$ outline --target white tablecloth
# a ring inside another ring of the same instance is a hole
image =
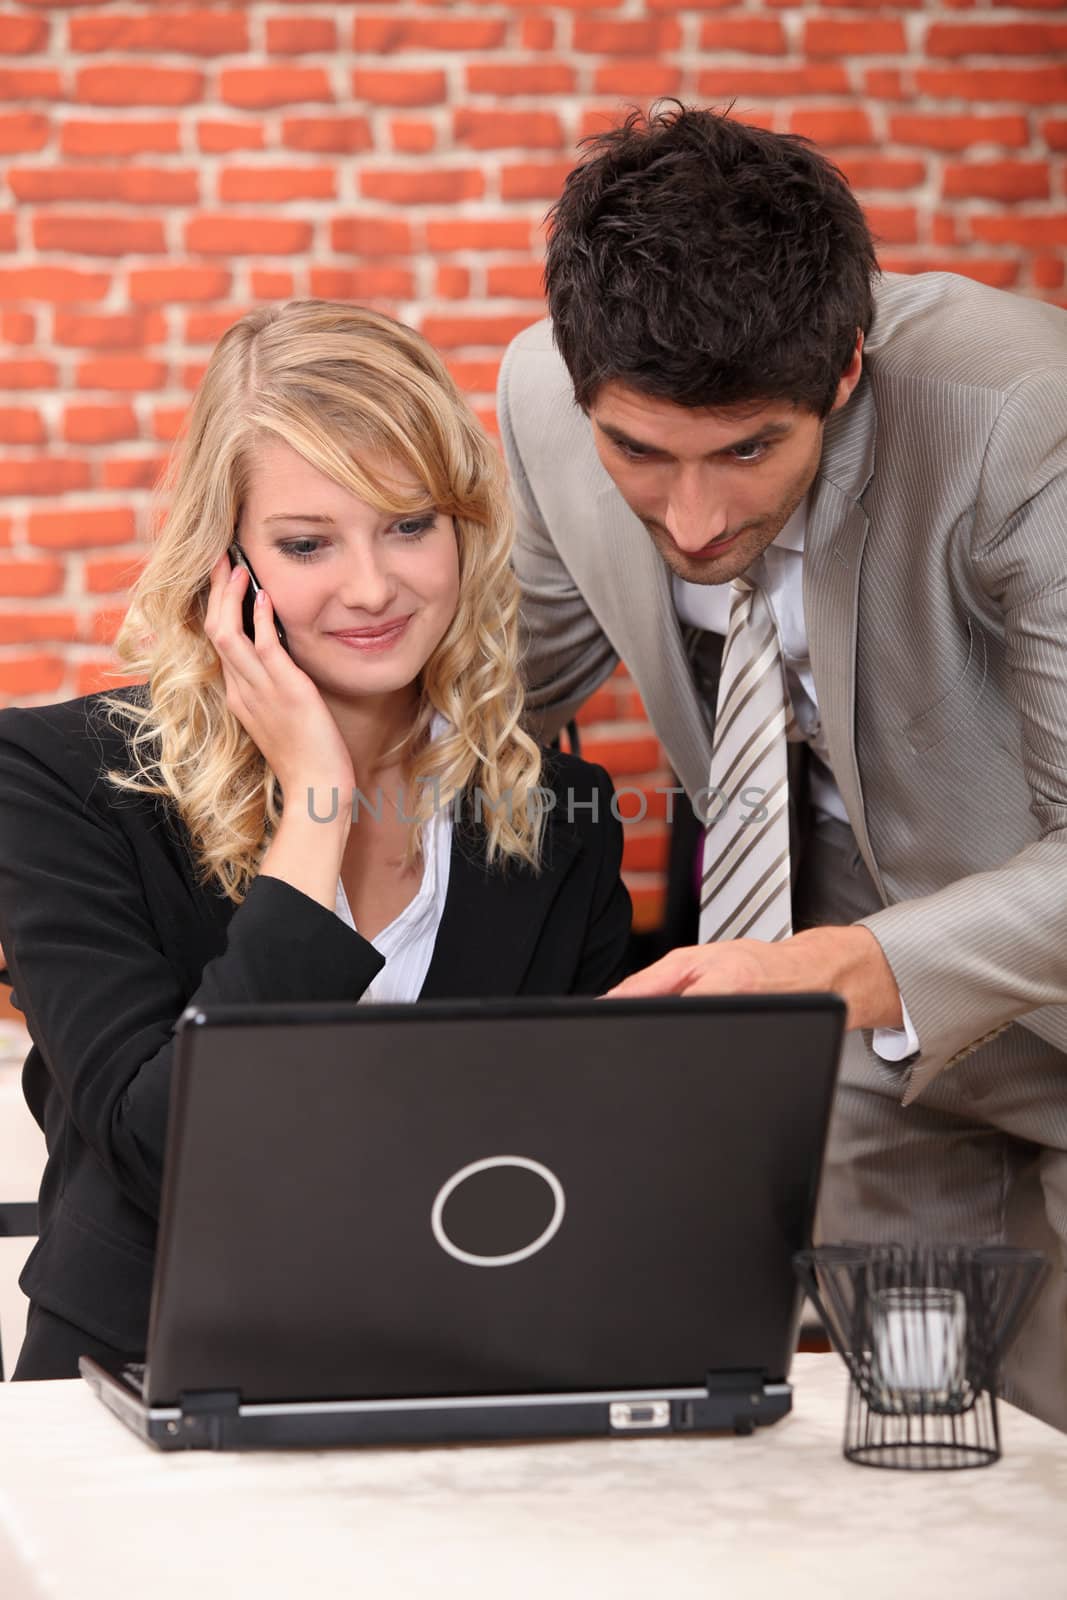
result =
[[[0,1593],[4,1600],[245,1600],[365,1600],[369,1597],[518,1600],[596,1600],[747,1600],[778,1595],[787,1600],[1011,1600],[1062,1600],[1067,1593],[1067,1438],[1008,1406],[1001,1407],[1005,1457],[991,1468],[905,1474],[852,1466],[841,1455],[846,1378],[837,1356],[798,1356],[794,1415],[748,1438],[608,1439],[566,1443],[244,1455],[158,1454],[124,1429],[79,1382],[0,1386]]]

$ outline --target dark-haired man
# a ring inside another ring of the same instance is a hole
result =
[[[1054,1262],[1035,1313],[1009,1361],[1006,1394],[1067,1429],[1067,316],[949,275],[879,279],[863,214],[840,174],[803,140],[768,133],[712,112],[671,109],[626,123],[595,141],[556,206],[546,272],[551,319],[515,340],[501,370],[500,415],[517,508],[531,706],[550,737],[623,659],[680,781],[706,815],[700,944],[677,950],[621,987],[628,994],[840,991],[850,1026],[820,1208],[822,1236],[1036,1242]]]

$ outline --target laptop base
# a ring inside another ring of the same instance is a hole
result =
[[[440,1399],[242,1403],[237,1391],[210,1391],[184,1395],[176,1406],[149,1405],[123,1377],[85,1356],[78,1368],[96,1395],[132,1432],[160,1449],[276,1449],[428,1444],[611,1436],[626,1437],[715,1432],[752,1433],[757,1425],[771,1425],[791,1410],[793,1392],[788,1382],[768,1383],[756,1374],[734,1373],[717,1375],[703,1388],[570,1394],[455,1397]]]

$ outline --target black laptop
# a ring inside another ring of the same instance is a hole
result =
[[[801,1302],[791,1256],[808,1243],[845,1014],[837,996],[815,995],[750,999],[550,1000],[189,1010],[179,1025],[146,1366],[109,1371],[86,1357],[80,1369],[102,1400],[142,1437],[164,1448],[286,1447],[750,1429],[785,1415]]]

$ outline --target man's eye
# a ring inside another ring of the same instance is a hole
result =
[[[759,460],[767,453],[768,446],[765,441],[753,441],[742,443],[732,448],[731,455],[740,462],[751,462]]]
[[[624,458],[631,461],[647,460],[649,453],[644,447],[632,445],[621,440],[615,440],[615,447]]]

